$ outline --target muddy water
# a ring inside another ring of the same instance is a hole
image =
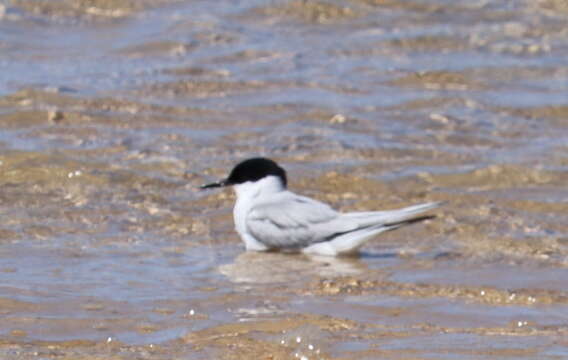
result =
[[[0,2],[0,357],[4,359],[560,359],[568,358],[568,35],[566,2],[550,0],[522,0],[505,2],[424,0],[280,1],[192,1],[14,0]],[[311,259],[300,256],[245,253],[232,228],[231,208],[234,197],[229,191],[198,192],[195,186],[221,176],[238,160],[259,154],[278,159],[290,172],[292,190],[326,201],[342,210],[385,209],[431,200],[448,201],[436,219],[384,235],[365,246],[359,259]]]

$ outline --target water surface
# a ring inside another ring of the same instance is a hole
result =
[[[16,0],[0,2],[0,335],[0,357],[10,359],[110,358],[123,359],[265,359],[563,359],[568,357],[568,125],[567,6],[560,0],[520,0],[501,3],[433,0],[270,1],[52,1]],[[311,259],[296,255],[246,253],[232,227],[231,208],[235,197],[228,191],[199,192],[197,185],[223,176],[236,162],[256,154],[274,158],[289,170],[292,189],[347,211],[394,208],[427,201],[447,201],[434,220],[386,234],[364,246],[360,259]]]

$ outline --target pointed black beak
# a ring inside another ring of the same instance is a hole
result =
[[[199,187],[202,190],[206,189],[224,187],[230,185],[230,183],[225,179],[220,181],[208,184],[203,185]]]

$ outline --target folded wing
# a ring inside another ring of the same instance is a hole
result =
[[[310,248],[313,252],[330,254],[347,253],[357,249],[372,236],[382,232],[395,229],[401,226],[430,218],[421,214],[425,212],[438,207],[441,203],[427,203],[389,211],[343,213],[337,212],[327,205],[318,201],[289,192],[282,192],[277,196],[271,197],[269,201],[261,202],[252,209],[246,220],[247,230],[260,242],[270,248],[277,249],[297,249]]]
[[[274,197],[269,201],[260,203],[253,208],[249,214],[246,222],[248,231],[259,241],[271,248],[290,249],[299,249],[316,243],[330,240],[339,234],[355,230],[358,226],[357,221],[340,219],[341,214],[337,212],[327,205],[318,201],[288,192],[281,192],[278,197]]]

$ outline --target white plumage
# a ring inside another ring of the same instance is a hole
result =
[[[251,182],[235,185],[237,200],[234,209],[234,218],[237,231],[245,243],[247,250],[263,251],[274,250],[301,251],[305,253],[332,256],[351,254],[357,251],[366,241],[382,232],[395,229],[416,219],[416,216],[428,210],[438,207],[440,203],[428,203],[390,211],[339,213],[326,204],[310,198],[298,195],[286,189],[276,176],[268,176],[256,182]]]
[[[203,189],[233,185],[237,196],[233,213],[236,229],[245,244],[247,250],[256,251],[278,250],[291,251],[301,251],[308,254],[334,256],[355,253],[369,239],[383,232],[427,218],[421,214],[440,205],[437,201],[390,211],[380,211],[341,213],[334,210],[328,205],[313,199],[298,195],[286,189],[287,180],[285,171],[272,160],[264,158],[252,158],[239,163],[231,172],[228,178],[219,182],[202,186]]]

